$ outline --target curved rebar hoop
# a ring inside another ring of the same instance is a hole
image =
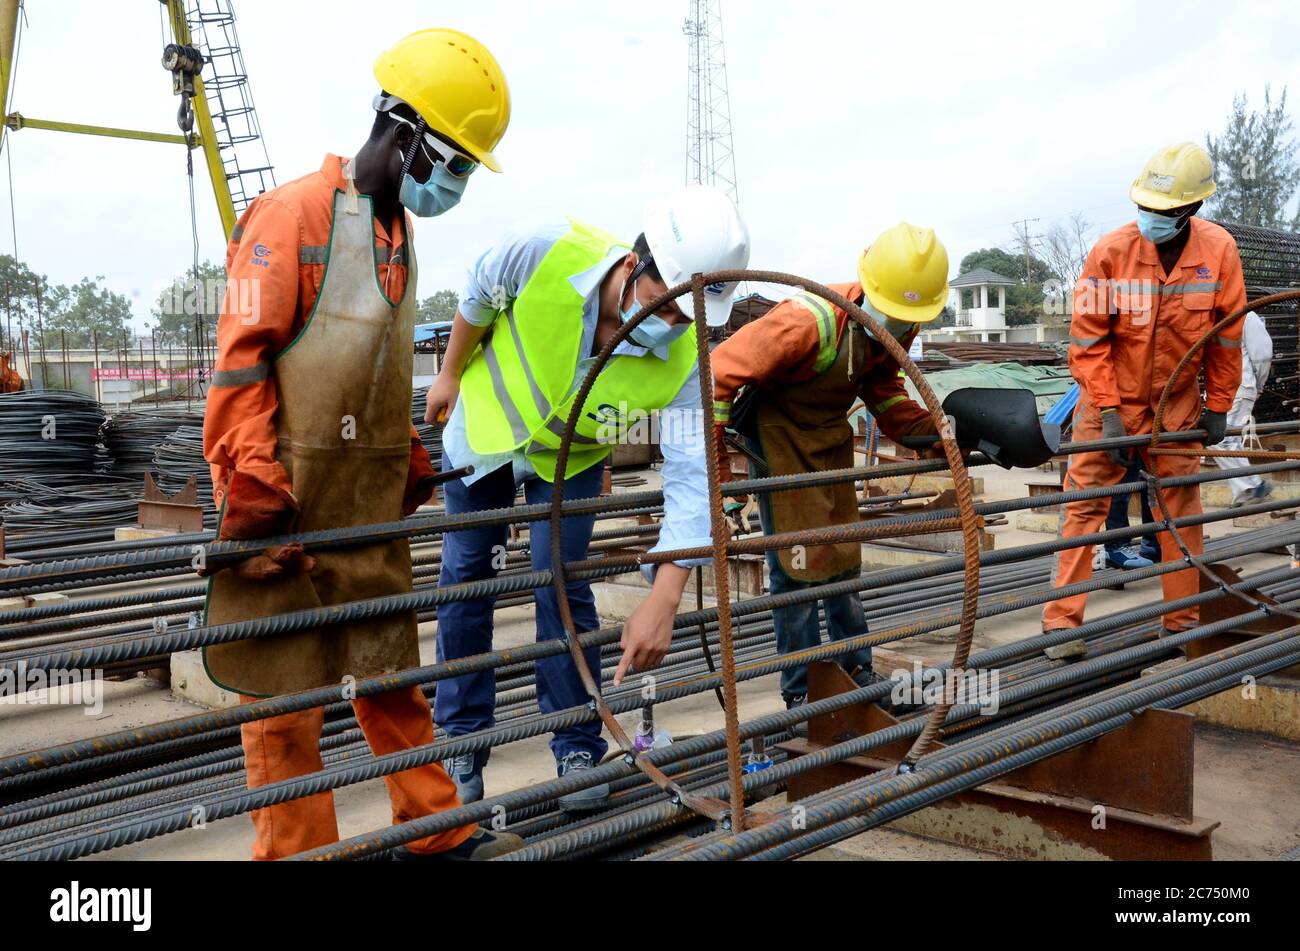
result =
[[[723,811],[728,805],[731,830],[737,832],[745,829],[745,819],[727,564],[729,536],[723,515],[716,452],[705,451],[710,495],[710,525],[714,548],[715,587],[726,721],[730,802],[727,806],[712,800],[702,801],[683,790],[636,751],[601,696],[599,686],[579,646],[567,594],[560,536],[564,473],[580,413],[599,373],[607,364],[615,349],[645,317],[688,292],[692,294],[700,362],[701,411],[705,420],[712,419],[712,383],[703,293],[709,284],[751,281],[795,287],[814,293],[843,310],[881,344],[915,386],[934,421],[954,483],[963,541],[965,577],[959,632],[951,667],[963,671],[970,654],[978,604],[980,551],[978,533],[982,521],[974,509],[973,488],[952,428],[937,398],[905,350],[874,318],[831,288],[795,275],[771,271],[728,270],[692,276],[692,280],[669,289],[621,326],[600,350],[577,392],[557,452],[557,479],[553,485],[550,520],[552,572],[558,607],[573,662],[601,720],[634,765],[684,805],[715,820],[725,820]],[[933,744],[952,704],[946,695],[936,706],[904,761],[913,765]]]
[[[1187,351],[1176,366],[1164,388],[1155,410],[1149,449],[1153,462],[1161,454],[1231,455],[1235,457],[1300,458],[1297,454],[1270,452],[1216,453],[1212,450],[1178,449],[1160,445],[1165,410],[1176,383],[1193,358],[1223,329],[1252,310],[1291,300],[1300,300],[1300,289],[1272,294],[1245,304],[1210,327]],[[1232,596],[1255,608],[1300,619],[1300,613],[1260,599],[1246,592],[1230,587],[1204,563],[1203,559],[1191,552],[1164,501],[1161,478],[1155,473],[1143,472],[1149,498],[1157,507],[1164,530],[1168,531],[1186,561],[1222,592]]]

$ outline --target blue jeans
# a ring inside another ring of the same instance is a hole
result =
[[[783,655],[806,648],[815,647],[821,643],[819,601],[813,600],[773,610],[773,620],[778,653]],[[855,593],[822,599],[830,640],[837,641],[867,633],[868,627],[860,597]],[[802,590],[820,585],[858,578],[860,571],[852,570],[823,582],[803,582],[789,578],[782,568],[776,551],[768,551],[766,555],[772,594]],[[782,695],[787,699],[807,694],[807,667],[802,665],[782,671],[780,682]],[[841,656],[838,663],[847,671],[853,671],[859,667],[870,668],[872,657],[870,647]]]
[[[434,719],[449,735],[457,736],[489,728],[495,724],[495,671],[487,670],[437,682]],[[492,650],[494,597],[438,605],[437,656],[439,663]],[[449,532],[444,535],[439,587],[495,577],[494,555],[503,551],[507,540],[506,525]],[[511,465],[506,465],[468,485],[458,478],[443,485],[448,515],[512,506],[517,492]],[[539,707],[545,714],[588,703],[589,697],[567,652],[536,661]],[[587,751],[598,762],[608,749],[599,720],[563,729],[554,734],[550,745],[557,760],[570,752]],[[596,517],[580,516],[563,519],[561,549],[565,563],[586,559]],[[566,590],[578,634],[598,629],[599,622],[589,581],[568,581]],[[552,585],[535,590],[537,641],[553,640],[565,635]],[[530,522],[529,545],[533,570],[548,570],[551,565],[549,521]],[[604,468],[602,463],[564,481],[565,500],[598,496]],[[549,503],[553,485],[534,476],[523,482],[527,504]],[[588,664],[599,682],[599,648],[585,652]]]
[[[1113,495],[1105,526],[1107,531],[1128,527],[1130,523],[1129,507],[1131,495]],[[1155,521],[1151,511],[1149,494],[1144,490],[1139,492],[1142,520],[1147,524]],[[1132,463],[1123,476],[1122,482],[1140,481],[1139,471],[1141,466],[1140,458],[1134,453]],[[1111,552],[1124,547],[1139,544],[1138,539],[1124,539],[1105,543],[1106,552]]]

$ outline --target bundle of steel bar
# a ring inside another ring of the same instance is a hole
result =
[[[110,814],[124,822],[142,822],[140,803],[133,797],[172,788],[182,776],[185,782],[200,782],[198,789],[189,789],[190,797],[174,802],[168,797],[150,799],[154,809],[174,821],[195,801],[203,801],[220,790],[210,789],[199,781],[221,775],[222,788],[229,795],[240,793],[240,781],[237,739],[226,726],[226,751],[218,758],[211,757],[196,764],[186,759],[184,768],[177,773],[160,772],[151,777],[139,778],[132,776],[131,782],[124,787],[127,800],[107,809]],[[500,725],[491,735],[457,738],[454,742],[441,737],[430,751],[424,751],[427,757],[440,758],[449,750],[463,747],[466,743],[475,744],[497,741],[511,741],[538,734],[554,728],[557,717],[544,717],[537,713],[528,688],[531,682],[526,678],[498,681],[504,703]],[[75,756],[62,760],[66,767],[81,763],[87,764],[92,770],[63,771],[64,781],[70,780],[70,789],[52,799],[46,794],[45,800],[6,808],[0,818],[0,825],[19,829],[1,841],[23,847],[18,851],[26,855],[38,842],[31,837],[36,828],[26,829],[23,817],[71,815],[80,800],[68,798],[68,791],[75,790],[75,795],[86,795],[85,790],[76,790],[87,775],[93,775],[93,768],[104,768],[95,762],[96,756],[86,758]],[[380,773],[371,772],[376,762],[366,755],[354,723],[345,718],[327,730],[325,744],[332,755],[338,754],[328,762],[341,773],[339,785],[359,780],[348,778],[350,769],[359,769],[358,778],[390,772],[393,768],[386,768]],[[664,673],[672,678],[662,685],[661,693],[667,700],[672,693],[687,695],[711,689],[718,678],[708,676],[697,661],[692,663],[691,649],[686,646],[697,618],[684,615],[679,639],[688,666],[677,668],[671,665]],[[774,646],[768,634],[749,631],[750,636],[738,644],[740,651],[738,676],[744,679],[781,669],[793,662],[802,662],[804,658],[778,658],[774,652]],[[1236,537],[1217,544],[1212,551],[1215,557],[1234,557],[1249,551],[1300,539],[1300,533],[1285,526],[1278,529],[1249,534],[1259,536],[1247,544],[1237,541]],[[1024,582],[1012,577],[1007,591],[1019,592],[1018,596],[1010,597],[1006,594],[985,605],[982,611],[987,616],[1018,608],[1036,600],[1039,604],[1053,594],[1052,588],[1044,586],[1026,591]],[[1139,623],[1157,616],[1166,607],[1158,604],[1141,612],[1127,612],[1122,615],[1095,623],[1077,634],[1090,638],[1103,636],[1127,624]],[[904,635],[953,623],[955,617],[950,612],[945,616],[919,624],[906,615],[898,619],[903,622],[900,626],[885,629],[867,637],[873,643],[885,643]],[[23,778],[39,777],[41,771],[23,770],[14,772],[15,763],[11,760],[0,765],[0,774],[7,777],[0,781],[0,789],[7,798],[11,798],[12,790],[33,788],[30,783],[14,783]],[[981,663],[1002,663],[1019,656],[1031,656],[1043,649],[1041,644],[1029,643],[1019,652],[1003,651],[987,658],[977,656],[971,661]],[[1291,590],[1297,586],[1297,575],[1288,567],[1250,580],[1251,584],[1268,583],[1280,585],[1290,581]],[[919,599],[925,592],[917,592],[914,584],[894,595],[895,600],[919,606],[918,611],[908,611],[911,618],[926,607]],[[91,803],[101,807],[116,800],[111,787],[97,789],[90,787]],[[102,752],[116,749],[120,752],[139,749],[135,743],[119,747],[110,736],[88,745]],[[108,817],[104,809],[97,809],[77,823],[69,819],[62,823],[72,830],[86,821],[98,823]],[[821,648],[818,656],[833,656],[853,648],[847,641]],[[1160,649],[1138,656],[1137,664],[1150,663],[1153,656],[1168,656],[1170,645],[1157,645]],[[620,700],[617,692],[610,692],[611,703],[620,703],[627,709],[634,709],[640,702],[634,691],[625,702]],[[185,729],[173,724],[155,734],[158,738],[183,736]],[[1109,576],[1100,576],[1088,585],[1094,589],[1115,583],[1115,577],[1112,572]],[[1149,624],[1137,636],[1141,643],[1155,643],[1155,632]],[[584,708],[575,708],[560,715],[569,720],[576,716],[591,717],[591,711]],[[1178,564],[1158,566],[1145,572],[1146,577],[1182,567]],[[441,672],[429,667],[430,676],[424,682],[435,680],[449,673],[445,667]],[[270,793],[275,801],[294,796],[281,789]],[[864,576],[864,588],[874,593],[882,592]],[[1200,636],[1209,636],[1214,633],[1214,628],[1206,627],[1195,631]],[[1046,565],[1038,565],[1038,577],[1045,581]],[[55,759],[68,754],[69,750],[49,752]],[[1041,659],[1030,660],[1031,666],[1043,667]],[[499,667],[508,658],[500,657],[494,659]],[[945,600],[951,599],[951,592],[938,596]],[[338,698],[337,690],[329,692],[335,702]],[[911,720],[912,729],[916,729],[920,722]],[[73,847],[65,844],[56,847],[61,850]],[[408,839],[416,837],[419,833],[412,831]],[[779,725],[767,732],[779,732]],[[960,717],[964,712],[959,710],[953,718]],[[223,718],[230,723],[235,719],[229,716]],[[716,636],[710,640],[710,646],[716,643]],[[204,715],[211,719],[221,715]],[[1127,575],[1124,580],[1136,580]],[[612,664],[613,656],[606,657]],[[759,638],[756,644],[751,638]],[[222,711],[228,714],[236,711]]]

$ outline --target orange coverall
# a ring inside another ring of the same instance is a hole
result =
[[[276,456],[277,388],[272,362],[302,329],[318,295],[325,268],[335,190],[346,190],[338,155],[327,155],[321,169],[263,194],[252,202],[235,226],[227,252],[228,284],[218,328],[218,350],[214,378],[208,393],[204,429],[205,456],[211,464],[216,505],[220,507],[234,469],[291,493],[291,482]],[[317,708],[243,724],[241,731],[249,789],[323,769],[319,746],[324,710]],[[324,792],[251,812],[255,830],[254,859],[275,859],[339,840],[331,792]],[[431,708],[419,688],[411,688],[352,700],[357,720],[375,756],[434,742]],[[459,806],[454,784],[436,762],[386,777],[395,824]],[[396,217],[387,229],[374,222],[378,281],[391,299],[401,299],[408,276],[402,253],[410,216],[405,229]],[[412,852],[435,852],[453,848],[473,833],[472,825],[409,843]]]
[[[1156,246],[1142,237],[1134,222],[1102,237],[1089,254],[1075,292],[1068,363],[1083,392],[1075,412],[1073,437],[1077,442],[1101,438],[1100,409],[1116,407],[1130,436],[1151,433],[1156,405],[1178,362],[1210,327],[1245,304],[1246,296],[1238,250],[1228,231],[1206,220],[1191,218],[1191,233],[1176,265],[1165,275]],[[1162,432],[1195,428],[1202,411],[1198,373],[1203,367],[1208,411],[1227,412],[1241,380],[1241,319],[1221,330],[1184,369],[1171,395],[1162,420]],[[1126,471],[1104,451],[1072,455],[1065,481],[1067,491],[1120,483]],[[1101,531],[1112,500],[1108,497],[1067,504],[1062,535],[1063,539]],[[1092,546],[1058,552],[1055,582],[1057,587],[1089,580],[1092,570]],[[1087,594],[1049,602],[1042,615],[1044,631],[1081,626]],[[1139,449],[1145,470],[1162,477],[1196,473],[1199,456],[1154,456]],[[1199,486],[1166,488],[1161,495],[1174,518],[1202,512]],[[1196,595],[1200,587],[1196,568],[1161,575],[1165,602]],[[1164,627],[1175,632],[1196,626],[1200,611],[1194,606],[1166,613]],[[1190,551],[1201,554],[1204,539],[1200,526],[1180,529]],[[1166,531],[1158,536],[1163,561],[1182,559],[1181,552]]]
[[[821,347],[815,314],[788,299],[779,303],[760,319],[750,322],[729,338],[725,347],[719,347],[711,356],[714,390],[715,422],[728,422],[732,402],[742,386],[756,382],[766,386],[804,382],[818,375],[814,367]],[[909,397],[897,363],[879,344],[870,346],[859,389],[867,410],[874,416],[882,432],[892,440],[933,430],[929,412]],[[854,302],[863,297],[860,283],[827,285]],[[836,347],[843,336],[848,320],[847,312],[831,305],[835,318]]]

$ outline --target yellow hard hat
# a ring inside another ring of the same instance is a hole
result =
[[[918,227],[904,222],[885,231],[859,256],[858,273],[867,301],[877,310],[890,317],[916,323],[928,322],[940,315],[949,298],[947,251],[932,229]]]
[[[380,55],[373,71],[383,90],[407,103],[423,117],[429,128],[448,138],[491,170],[500,172],[493,150],[505,133],[510,117],[510,95],[504,75],[494,56],[479,41],[458,30],[435,28],[414,32]]]
[[[1156,211],[1163,211],[1202,201],[1216,192],[1214,164],[1208,152],[1200,146],[1190,141],[1160,149],[1147,163],[1131,187],[1130,198],[1137,204]]]

